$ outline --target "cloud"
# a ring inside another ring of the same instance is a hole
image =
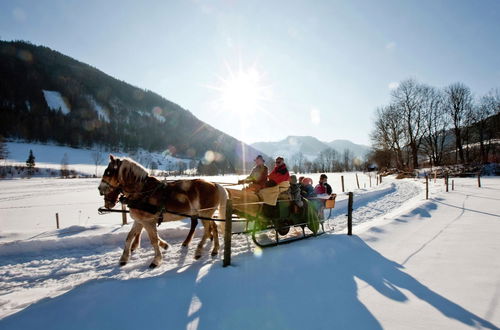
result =
[[[390,42],[386,44],[385,48],[388,50],[390,50],[390,51],[395,49],[396,47],[396,42]]]
[[[399,82],[391,82],[388,84],[388,88],[391,90],[393,90],[399,87]]]
[[[315,108],[311,108],[310,113],[310,115],[311,123],[315,125],[319,125],[321,120],[320,116],[320,112],[319,110]]]

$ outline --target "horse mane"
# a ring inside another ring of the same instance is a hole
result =
[[[148,177],[148,173],[146,169],[141,165],[133,160],[129,158],[120,158],[121,163],[118,176],[118,177],[122,182],[133,183],[138,183],[144,181]]]

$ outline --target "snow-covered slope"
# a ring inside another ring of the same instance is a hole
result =
[[[47,104],[50,109],[56,111],[60,110],[62,113],[66,115],[70,113],[70,110],[66,102],[58,91],[53,91],[43,90],[43,94]]]
[[[35,157],[36,168],[52,169],[56,177],[61,166],[62,159],[67,155],[68,167],[80,174],[93,176],[96,172],[95,156],[97,151],[101,159],[97,167],[97,175],[100,176],[107,165],[109,152],[103,151],[103,148],[85,149],[74,148],[49,144],[26,143],[20,142],[10,142],[6,143],[9,154],[5,165],[24,165],[31,149]],[[173,157],[167,153],[163,153],[157,152],[153,153],[141,150],[132,154],[127,154],[119,152],[112,152],[116,155],[122,157],[130,157],[137,161],[147,168],[151,167],[152,162],[155,162],[159,171],[173,171],[177,169],[179,162],[184,163],[187,168],[192,160]],[[50,172],[39,172],[34,176],[50,176]]]
[[[500,186],[498,178],[484,178],[482,188],[476,188],[474,179],[456,179],[456,191],[445,194],[441,181],[431,185],[431,200],[422,199],[422,182],[407,180],[387,182],[369,197],[364,205],[355,205],[354,219],[371,219],[354,228],[355,236],[349,237],[340,232],[262,251],[255,248],[245,236],[235,237],[233,244],[233,267],[222,268],[220,259],[206,256],[196,262],[192,260],[193,247],[186,251],[179,246],[187,228],[161,228],[160,234],[172,244],[159,268],[152,270],[146,269],[153,252],[147,242],[134,254],[130,264],[120,269],[117,264],[126,228],[115,227],[106,233],[98,232],[99,228],[52,231],[31,239],[1,244],[0,251],[5,251],[0,259],[0,311],[5,318],[0,322],[1,329],[49,328],[54,329],[136,328],[143,326],[174,329],[416,329],[462,329],[475,328],[498,329],[500,314],[498,308],[500,261],[498,257],[500,226],[500,204],[490,202],[497,199]],[[379,214],[366,216],[363,210],[373,209]],[[363,200],[361,192],[354,200]],[[326,226],[334,225],[337,218]]]

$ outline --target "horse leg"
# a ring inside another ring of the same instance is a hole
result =
[[[146,230],[148,234],[151,244],[153,247],[155,251],[155,256],[152,262],[149,267],[154,268],[161,264],[162,260],[162,254],[160,248],[159,239],[157,230],[156,225],[155,223],[149,223],[149,222],[143,226]]]
[[[141,229],[134,238],[131,247],[131,252],[134,252],[140,245],[140,239],[142,231],[142,227]]]
[[[185,247],[189,245],[190,241],[191,241],[196,228],[198,224],[198,218],[191,218],[191,226],[188,235],[182,244],[183,247]]]
[[[164,240],[158,235],[159,246],[165,250],[167,250],[169,246],[167,242]]]
[[[199,243],[195,252],[195,256],[194,257],[195,259],[199,259],[200,258],[202,254],[202,250],[206,241],[210,234],[211,230],[211,228],[210,221],[203,220],[202,222],[204,226],[204,232],[202,238]]]
[[[142,231],[143,225],[138,222],[139,221],[134,221],[134,223],[131,229],[126,238],[124,250],[119,262],[121,266],[125,265],[128,261],[130,256],[131,251],[131,247],[133,239]]]
[[[218,227],[216,223],[212,221],[211,225],[213,234],[214,241],[213,242],[213,249],[211,253],[212,256],[216,256],[218,254],[220,246],[219,243]]]

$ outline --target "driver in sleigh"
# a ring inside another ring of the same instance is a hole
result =
[[[265,166],[265,161],[262,155],[258,155],[254,160],[256,165],[253,168],[250,174],[247,178],[238,181],[238,185],[239,184],[249,183],[249,186],[244,190],[251,191],[256,193],[266,186],[267,179],[268,175],[268,169],[266,165]]]

